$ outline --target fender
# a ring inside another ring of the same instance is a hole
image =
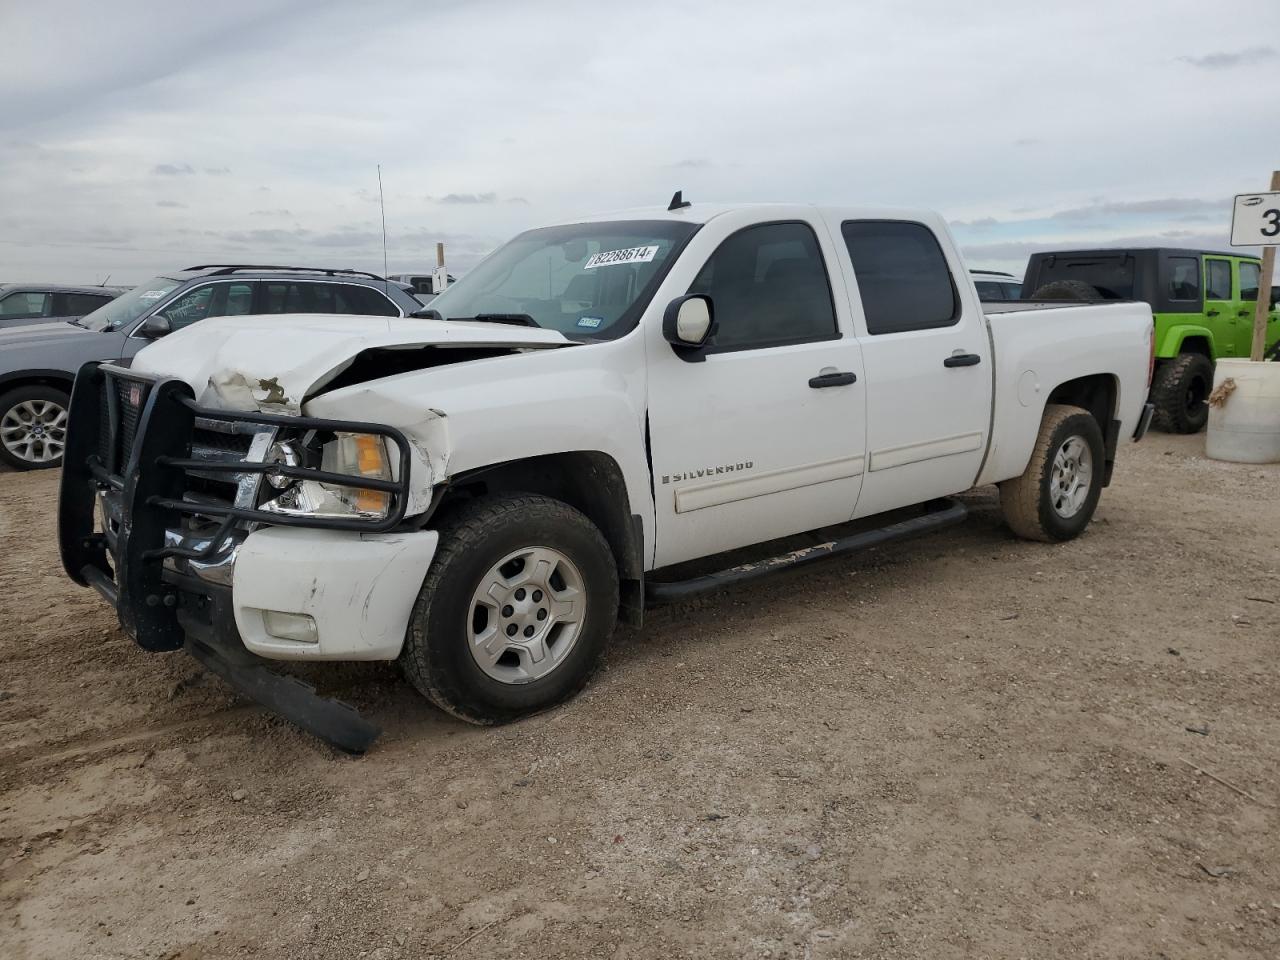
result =
[[[1216,340],[1214,333],[1206,326],[1194,324],[1174,324],[1164,329],[1162,333],[1157,334],[1156,354],[1158,358],[1168,359],[1178,356],[1185,340],[1192,337],[1203,337],[1209,345],[1210,359],[1217,360]]]
[[[24,369],[0,375],[0,389],[5,389],[9,384],[56,381],[64,383],[70,386],[76,375],[66,370],[56,369],[37,369]]]

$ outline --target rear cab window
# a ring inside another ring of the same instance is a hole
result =
[[[923,224],[906,221],[844,221],[841,232],[849,253],[869,333],[873,336],[953,326],[959,321],[961,312],[959,296],[942,248],[933,232]]]
[[[1099,254],[1055,254],[1045,257],[1040,261],[1038,274],[1035,279],[1036,289],[1054,281],[1079,281],[1095,288],[1103,299],[1134,300],[1136,260],[1131,254]]]
[[[1258,297],[1261,267],[1257,262],[1244,261],[1239,264],[1240,290],[1240,299],[1244,301],[1256,301]]]

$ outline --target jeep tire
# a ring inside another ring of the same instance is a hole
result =
[[[1033,301],[1045,300],[1050,301],[1097,301],[1105,299],[1096,288],[1082,281],[1076,280],[1057,280],[1042,285],[1034,291],[1029,299]]]
[[[1208,418],[1208,399],[1213,384],[1213,365],[1210,359],[1200,354],[1184,353],[1159,365],[1154,375],[1149,399],[1155,406],[1155,424],[1168,432],[1183,434],[1193,434],[1204,428]]]
[[[503,723],[549,707],[578,693],[598,666],[616,622],[620,600],[616,561],[600,530],[581,512],[561,501],[533,494],[504,494],[480,497],[460,507],[440,525],[438,548],[415,604],[400,661],[409,681],[438,707],[466,721],[479,724]]]
[[[1098,423],[1088,411],[1075,406],[1050,404],[1046,409],[1029,463],[1021,476],[999,484],[1001,506],[1008,525],[1016,535],[1025,539],[1052,542],[1066,541],[1078,536],[1089,524],[1098,503],[1105,473],[1104,439]]]

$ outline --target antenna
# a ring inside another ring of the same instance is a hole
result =
[[[673,211],[691,206],[691,202],[683,200],[682,195],[682,190],[677,190],[674,194],[667,209]]]
[[[385,210],[385,203],[384,199],[380,163],[377,166],[377,175],[379,190],[379,196],[381,213],[382,235],[382,241],[384,260],[384,271],[383,275],[384,283],[384,293],[389,297],[389,286],[388,271]]]
[[[111,276],[109,272],[103,281],[98,285],[101,287],[105,287]]]

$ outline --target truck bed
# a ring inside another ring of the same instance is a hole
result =
[[[987,315],[1069,308],[1090,305],[1133,303],[1140,301],[1111,299],[1107,300],[1070,301],[1065,300],[1045,301],[1025,301],[985,302],[981,304],[983,312]]]

